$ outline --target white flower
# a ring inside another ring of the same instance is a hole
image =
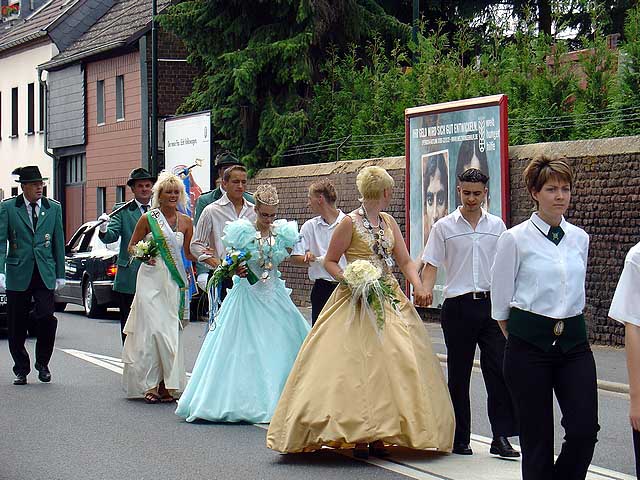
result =
[[[353,289],[357,289],[365,285],[370,284],[380,279],[382,275],[382,270],[366,260],[357,260],[347,265],[343,274],[345,282]]]
[[[134,247],[134,253],[135,257],[142,257],[148,253],[150,245],[148,241],[140,240]]]

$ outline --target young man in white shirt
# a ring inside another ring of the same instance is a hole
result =
[[[337,195],[334,186],[330,181],[325,179],[312,183],[309,188],[308,201],[308,207],[316,216],[305,222],[300,230],[301,238],[292,251],[292,260],[299,265],[307,265],[309,278],[314,283],[311,293],[312,315],[312,325],[314,325],[321,311],[337,285],[336,281],[324,268],[323,264],[325,255],[328,249],[332,234],[336,226],[341,222],[345,215],[342,211],[336,208]],[[342,257],[340,263],[342,269],[346,268],[346,259]]]
[[[488,177],[478,169],[470,168],[458,175],[459,183],[457,187],[462,203],[455,211],[436,222],[432,228],[422,258],[425,265],[422,274],[423,283],[428,293],[427,304],[432,304],[433,292],[438,267],[446,269],[446,279],[441,317],[441,323],[447,348],[448,383],[456,418],[456,428],[452,453],[470,456],[473,452],[470,447],[471,417],[469,390],[476,345],[481,349],[480,363],[488,395],[488,413],[493,435],[490,452],[504,457],[518,457],[519,453],[512,448],[507,437],[517,435],[518,431],[513,404],[502,375],[502,360],[504,352],[505,340],[499,328],[491,317],[490,276],[498,238],[506,229],[502,219],[485,211],[482,206],[486,198]]]
[[[223,187],[226,193],[222,197],[206,207],[199,219],[190,246],[191,253],[201,262],[205,264],[212,270],[218,267],[221,259],[226,252],[222,239],[223,231],[227,223],[241,218],[245,218],[255,223],[256,215],[253,203],[248,202],[244,196],[247,180],[247,172],[243,166],[235,165],[226,169],[223,175]],[[199,273],[197,280],[201,289],[205,290],[209,273]],[[231,279],[224,279],[222,291],[222,298],[226,297],[226,290],[232,286]]]
[[[640,479],[640,288],[640,243],[637,243],[627,254],[623,271],[619,280],[609,311],[609,317],[625,325],[625,342],[629,383],[630,402],[629,417],[633,432],[633,437],[636,465],[636,474]]]

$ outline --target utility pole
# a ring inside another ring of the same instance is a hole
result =
[[[157,0],[152,0],[152,4],[151,53],[152,60],[151,83],[151,105],[151,152],[152,156],[150,164],[152,175],[157,176],[159,167],[158,156],[158,113],[157,109],[158,105],[157,93],[158,85],[157,71],[158,55],[158,49],[157,24],[156,20],[157,12]]]

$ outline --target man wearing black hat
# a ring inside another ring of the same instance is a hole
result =
[[[36,321],[37,340],[35,350],[35,367],[39,372],[38,379],[43,382],[50,382],[51,374],[48,365],[53,352],[57,325],[57,320],[54,315],[54,291],[64,285],[65,261],[65,248],[61,207],[58,202],[43,196],[44,181],[48,179],[43,178],[37,166],[27,166],[15,169],[12,173],[17,176],[23,193],[0,203],[0,286],[6,288],[7,300],[9,350],[14,361],[15,385],[25,385],[30,371],[30,360],[25,345],[32,296],[35,303],[32,318]]]
[[[140,262],[136,260],[129,262],[128,245],[136,225],[142,214],[149,210],[152,193],[152,189],[155,179],[145,168],[137,168],[131,171],[127,184],[133,192],[134,199],[128,202],[129,205],[112,217],[103,213],[98,219],[103,221],[99,228],[99,237],[105,243],[111,243],[117,241],[120,237],[120,248],[117,263],[117,271],[114,283],[113,290],[118,292],[122,341],[123,343],[126,336],[122,331],[129,315],[135,292],[136,280]],[[113,210],[123,205],[115,204]]]
[[[194,223],[194,233],[196,229],[198,221],[205,207],[220,199],[226,193],[221,183],[218,187],[199,196],[195,206]],[[229,152],[223,152],[216,157],[213,173],[213,179],[222,178],[226,169],[234,165],[243,165],[234,155]],[[198,284],[201,286],[206,283],[209,271],[202,263],[198,262],[196,267],[198,278]],[[243,195],[246,200],[254,205],[255,202],[253,196],[246,191]]]

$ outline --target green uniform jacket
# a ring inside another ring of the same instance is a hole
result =
[[[198,221],[205,207],[221,198],[224,194],[219,186],[218,188],[200,195],[196,202],[193,226],[194,224],[194,233]],[[197,274],[206,273],[210,270],[205,265],[199,262],[196,265]],[[254,204],[255,204],[254,196],[246,192],[243,195],[246,200]]]
[[[114,283],[113,290],[118,292],[130,294],[135,294],[137,274],[140,266],[140,262],[135,260],[129,264],[129,260],[128,245],[135,229],[137,223],[141,216],[141,212],[137,204],[134,200],[131,205],[112,217],[106,232],[99,232],[99,238],[105,243],[112,243],[116,241],[120,238],[120,247],[117,262],[118,268]],[[113,206],[112,211],[123,204],[119,203]]]
[[[46,288],[53,290],[57,279],[65,279],[65,246],[61,207],[59,202],[45,197],[41,198],[41,205],[36,228],[34,233],[30,217],[27,212],[23,194],[0,202],[0,272],[6,272],[6,284],[7,290],[18,291],[26,291],[31,281],[35,263]],[[9,242],[7,254],[7,241]]]

